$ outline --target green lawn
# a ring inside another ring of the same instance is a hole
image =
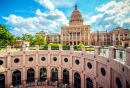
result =
[[[6,48],[0,48],[2,50],[6,50]]]

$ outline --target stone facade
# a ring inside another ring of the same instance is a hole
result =
[[[47,43],[50,44],[48,43],[60,44],[61,42],[61,34],[55,33],[48,34],[47,32],[41,31],[35,34],[37,36],[41,36],[45,38]]]
[[[66,70],[69,72],[69,77],[68,82],[69,80],[69,85],[73,87],[76,85],[75,82],[75,74],[78,74],[80,78],[80,85],[78,85],[82,88],[87,88],[88,80],[91,80],[94,88],[101,88],[99,87],[106,88],[129,88],[130,86],[130,62],[129,58],[130,52],[130,48],[127,48],[126,51],[126,61],[124,62],[119,61],[115,59],[114,58],[114,48],[116,47],[109,47],[109,53],[108,57],[102,56],[98,54],[99,52],[99,47],[97,46],[96,45],[94,53],[86,53],[86,49],[84,45],[82,48],[82,51],[74,51],[73,45],[72,47],[71,45],[70,50],[66,51],[62,50],[62,46],[59,47],[59,50],[51,50],[51,48],[52,47],[48,46],[48,50],[39,50],[39,46],[36,46],[36,50],[28,51],[26,51],[26,47],[24,46],[22,47],[22,51],[12,52],[11,51],[11,47],[9,46],[7,46],[7,51],[5,52],[0,52],[0,71],[0,75],[4,74],[5,78],[5,88],[11,87],[13,88],[12,83],[12,76],[15,71],[17,71],[21,72],[21,76],[20,74],[21,79],[21,83],[24,84],[24,88],[30,84],[26,84],[27,80],[28,80],[27,75],[29,69],[33,69],[35,74],[34,77],[35,83],[34,83],[30,85],[38,86],[37,83],[40,79],[40,70],[41,68],[45,68],[47,71],[47,81],[51,81],[52,79],[52,69],[54,68],[58,70],[58,81],[59,83],[63,83],[64,78],[63,77],[63,71]],[[16,63],[15,59],[19,58],[19,62]],[[44,61],[40,58],[45,57],[45,59]],[[66,63],[65,60],[66,57],[68,59]],[[57,59],[55,60],[52,58],[56,57]],[[33,60],[28,59],[31,57]],[[80,63],[77,63],[77,59],[78,61]],[[3,62],[2,64],[1,62],[2,60]],[[53,84],[56,85],[56,83]],[[90,63],[89,65],[87,64]]]

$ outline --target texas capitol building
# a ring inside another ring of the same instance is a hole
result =
[[[85,45],[90,45],[90,25],[83,25],[83,21],[84,21],[82,18],[82,16],[80,12],[77,8],[77,5],[75,5],[75,9],[72,13],[71,18],[69,21],[69,26],[61,27],[61,43],[64,45],[79,45],[77,44],[81,43]]]
[[[72,12],[71,17],[69,21],[69,26],[62,26],[61,29],[61,34],[55,33],[51,34],[47,34],[47,32],[41,31],[37,33],[36,32],[36,36],[42,36],[46,39],[47,43],[52,43],[57,44],[61,43],[63,45],[79,45],[77,44],[81,43],[85,45],[104,45],[106,46],[111,45],[115,46],[118,45],[116,46],[122,45],[122,41],[124,40],[128,40],[129,38],[129,33],[130,33],[129,29],[125,29],[121,27],[114,28],[114,29],[109,32],[105,31],[93,32],[91,32],[90,27],[92,26],[88,25],[83,25],[83,21],[84,21],[80,12],[77,8],[77,5],[75,5],[75,10]],[[129,43],[128,45],[130,45]]]

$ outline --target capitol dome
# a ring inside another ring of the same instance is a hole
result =
[[[80,12],[77,8],[77,5],[75,5],[75,10],[72,12],[70,22],[69,20],[70,23],[77,22],[81,22],[79,23],[83,24],[83,21],[82,16]]]

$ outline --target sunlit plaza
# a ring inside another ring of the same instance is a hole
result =
[[[0,3],[0,41],[0,88],[130,88],[130,22],[129,18],[130,10],[130,0],[101,1],[97,0],[93,1],[87,1],[81,0],[79,1],[75,0],[71,1],[67,0],[26,0],[20,1],[14,0],[10,1],[6,0],[1,0]]]

